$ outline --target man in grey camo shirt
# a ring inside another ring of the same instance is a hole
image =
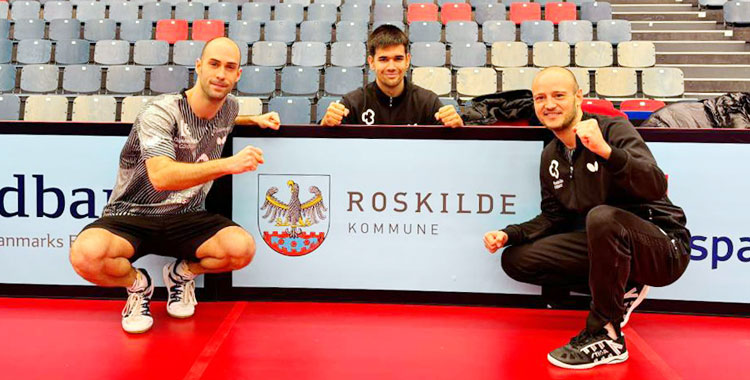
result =
[[[185,318],[193,315],[195,308],[195,277],[204,273],[216,273],[237,270],[249,264],[255,252],[255,244],[251,235],[231,220],[205,210],[205,200],[214,179],[229,174],[237,174],[255,170],[264,161],[261,149],[248,146],[232,157],[220,158],[224,144],[235,123],[278,129],[281,121],[276,113],[238,117],[238,102],[230,93],[241,75],[239,47],[228,38],[221,37],[208,42],[195,66],[199,81],[184,93],[160,95],[147,104],[137,117],[121,155],[116,185],[101,218],[85,227],[71,247],[70,258],[73,268],[85,279],[100,286],[126,287],[129,295],[123,314],[122,327],[126,332],[137,333],[148,331],[154,323],[149,309],[154,284],[145,269],[135,268],[130,264],[144,255],[153,253],[178,259],[163,268],[162,274],[169,293],[167,311],[172,317]]]

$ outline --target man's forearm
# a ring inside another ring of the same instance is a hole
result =
[[[259,124],[257,120],[258,115],[238,115],[235,119],[235,124],[240,125],[257,125]]]
[[[157,157],[147,161],[147,168],[150,180],[154,188],[159,191],[171,191],[187,189],[213,180],[224,175],[231,174],[228,163],[227,158],[217,159],[199,163],[188,163],[178,162],[165,157]]]

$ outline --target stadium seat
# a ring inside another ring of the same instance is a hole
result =
[[[62,122],[67,120],[68,100],[65,96],[55,95],[32,95],[27,98],[25,106],[24,117],[24,121],[37,121]]]
[[[72,93],[98,93],[101,89],[101,71],[98,66],[90,65],[71,65],[64,68],[63,77],[63,82],[62,87],[64,91]]]
[[[188,39],[188,24],[187,20],[165,19],[157,22],[156,27],[156,40],[165,41],[173,45],[175,42]]]
[[[627,41],[618,44],[617,49],[618,66],[639,68],[655,66],[656,61],[655,43],[648,41]]]
[[[297,42],[292,45],[292,64],[294,65],[308,67],[321,67],[325,65],[326,61],[326,45],[322,42],[316,42],[311,41],[307,42]]]
[[[411,42],[440,42],[442,38],[442,24],[436,21],[414,22],[410,24],[409,33],[409,38]]]
[[[142,40],[136,42],[134,46],[133,57],[134,64],[154,66],[167,64],[169,60],[169,45],[167,41],[151,40]]]
[[[732,1],[727,3],[723,7],[723,14],[724,22],[728,24],[746,25],[750,23],[750,4],[746,1]]]
[[[206,8],[203,3],[199,2],[189,1],[191,2],[180,2],[176,4],[175,9],[175,13],[174,18],[180,20],[185,20],[189,22],[205,18],[205,14]],[[244,13],[244,7],[243,10]]]
[[[105,19],[106,3],[99,1],[89,1],[85,2],[79,3],[76,6],[76,19],[84,23],[95,20],[100,20]]]
[[[525,21],[536,21],[541,20],[541,6],[539,3],[523,2],[514,2],[510,6],[509,20],[514,22],[517,26],[518,25]]]
[[[619,109],[627,115],[628,119],[635,120],[645,120],[655,111],[665,106],[665,102],[651,99],[631,99],[629,100],[625,100],[620,103]]]
[[[361,68],[341,67],[326,67],[325,72],[324,89],[327,94],[332,95],[344,95],[362,86],[363,82],[363,72]]]
[[[109,2],[109,19],[119,23],[120,22],[128,20],[134,20],[138,19],[139,10],[139,6],[136,2],[126,1],[118,1],[114,2]]]
[[[205,45],[205,41],[182,40],[184,41],[178,41],[174,44],[173,51],[173,63],[177,65],[188,66],[194,66],[197,60],[200,56],[202,50]]]
[[[446,61],[446,48],[444,44],[439,42],[416,42],[411,44],[411,65],[415,67],[427,66],[428,67],[437,67],[444,66]]]
[[[283,94],[287,95],[308,96],[312,96],[316,95],[320,88],[320,74],[318,68],[308,67],[299,67],[287,66],[282,69],[281,76],[281,90]]]
[[[271,20],[271,5],[266,3],[249,2],[242,5],[242,20],[249,21],[256,21],[262,24]]]
[[[49,21],[60,19],[73,19],[73,9],[72,4],[68,1],[49,1],[44,4],[43,10],[44,20]]]
[[[507,68],[502,71],[502,91],[507,91],[521,89],[531,89],[531,86],[533,79],[538,73],[541,70],[537,68]]]
[[[497,72],[491,68],[486,68],[469,67],[459,69],[456,78],[456,84],[458,95],[472,97],[484,95],[493,94],[497,92]]]
[[[445,36],[446,42],[450,44],[459,43],[475,42],[478,41],[478,27],[477,23],[469,21],[452,21],[447,23],[445,29]]]
[[[14,90],[16,86],[16,69],[14,65],[8,64],[0,64],[0,93],[5,93],[10,92]]]
[[[450,94],[452,85],[452,77],[451,72],[448,68],[442,67],[417,67],[412,70],[411,80],[415,84],[421,87],[429,90],[440,96],[445,96]]]
[[[584,96],[590,94],[590,73],[587,68],[571,67],[567,67],[574,75],[578,84],[579,88],[581,89]]]
[[[189,75],[188,68],[184,66],[169,66],[161,65],[153,67],[150,74],[149,87],[152,93],[160,94],[161,93],[169,93],[178,92],[184,89],[187,89],[189,85]]]
[[[91,41],[115,40],[116,30],[117,26],[115,20],[105,19],[99,19],[97,20],[89,20],[84,23],[84,39]]]
[[[120,39],[133,43],[139,40],[148,40],[152,39],[153,22],[141,20],[125,20],[120,23]]]
[[[595,25],[602,20],[612,20],[612,12],[610,3],[606,2],[601,2],[595,1],[593,2],[586,2],[581,4],[580,19],[585,20],[591,21]]]
[[[626,20],[600,20],[597,25],[597,40],[602,41],[606,41],[616,46],[621,42],[630,41],[631,39],[631,23]]]
[[[263,113],[263,104],[261,99],[256,97],[243,97],[239,96],[241,97],[236,97],[239,105],[239,110],[238,115],[259,115]]]
[[[274,20],[265,23],[265,41],[275,41],[290,44],[296,40],[296,25],[294,21],[286,20]]]
[[[441,23],[446,24],[452,21],[472,21],[472,9],[470,4],[462,3],[446,3],[445,6],[441,7]]]
[[[222,20],[226,23],[233,21],[238,19],[239,9],[237,4],[225,2],[219,3],[213,3],[208,6],[208,19]]]
[[[52,44],[50,40],[32,39],[18,41],[17,48],[16,61],[21,64],[38,64],[49,63],[51,59]]]
[[[351,41],[364,42],[367,40],[368,32],[368,23],[361,21],[339,21],[336,25],[336,35],[337,41]]]
[[[12,56],[13,46],[13,42],[9,40],[5,39],[0,39],[0,64],[6,64],[11,62]]]
[[[307,20],[312,21],[326,21],[329,25],[335,23],[337,20],[337,7],[330,4],[316,3],[309,6],[307,12]]]
[[[9,39],[10,37],[10,21],[6,19],[0,18],[0,39]]]
[[[360,67],[364,65],[366,60],[366,53],[365,44],[352,41],[340,41],[332,44],[331,47],[331,62],[334,66],[351,67]]]
[[[43,39],[45,30],[45,22],[41,20],[35,19],[24,19],[22,20],[15,20],[14,26],[13,39],[17,40],[34,39]]]
[[[495,3],[487,3],[485,4],[477,5],[475,12],[475,21],[481,25],[489,21],[506,21],[507,16],[505,7],[501,4]]]
[[[143,92],[145,88],[145,79],[146,73],[145,68],[138,66],[110,66],[107,71],[106,86],[107,91],[113,93],[126,93],[131,94]]]
[[[172,19],[172,9],[171,5],[165,2],[158,1],[151,1],[143,4],[142,9],[141,15],[141,19],[145,21],[156,22],[163,19]]]
[[[259,66],[267,66],[280,67],[286,64],[287,60],[287,47],[285,42],[274,42],[260,41],[252,44],[252,64]]]
[[[240,94],[267,97],[276,91],[276,73],[274,67],[260,66],[249,66],[247,67],[243,67],[243,72],[239,82],[237,84],[237,89]]]
[[[533,64],[537,67],[549,67],[554,66],[565,67],[570,65],[570,47],[567,43],[559,41],[547,41],[543,42],[538,42],[533,45]]]
[[[577,66],[584,67],[603,67],[612,66],[613,62],[613,48],[610,43],[602,41],[589,41],[585,42],[579,42],[575,44],[575,62]]]
[[[320,98],[317,103],[316,108],[316,122],[320,122],[324,116],[331,102],[332,103],[341,100],[341,97],[335,96],[326,96]]]
[[[598,95],[606,97],[630,97],[635,95],[637,91],[637,78],[635,70],[631,68],[606,67],[597,69],[595,75],[595,90]]]
[[[523,67],[527,66],[529,61],[528,54],[528,45],[519,41],[506,41],[504,42],[496,42],[492,44],[491,55],[491,62],[494,67]]]
[[[571,21],[577,19],[577,12],[575,3],[565,2],[548,2],[545,6],[544,10],[545,12],[545,20],[550,21],[555,25],[557,25],[563,21]]]
[[[375,4],[373,11],[373,22],[386,21],[403,22],[404,16],[404,11],[402,6],[396,6],[389,4]]]
[[[41,7],[39,2],[35,1],[15,1],[11,3],[10,10],[10,17],[12,20],[33,19],[39,19],[40,11]]]
[[[340,21],[353,21],[370,22],[370,9],[369,5],[350,4],[348,1],[341,6],[340,11],[341,16],[340,17]]]
[[[117,40],[104,40],[96,42],[94,52],[94,62],[98,64],[107,65],[123,65],[128,63],[130,59],[130,45],[127,41]]]
[[[257,21],[237,20],[229,22],[228,37],[238,43],[243,41],[246,45],[254,43],[260,40],[261,36],[261,23]]]
[[[280,115],[280,119],[284,121],[285,124],[302,124],[306,125],[311,123],[311,104],[309,99],[304,97],[286,97],[282,96],[273,98],[269,101],[268,108],[269,112],[276,112]]]
[[[685,89],[684,82],[684,76],[682,70],[677,68],[659,67],[650,68],[644,69],[642,75],[642,87],[644,95],[650,97],[678,97],[683,95]]]
[[[134,122],[138,114],[143,108],[153,97],[149,96],[128,96],[123,98],[120,116],[120,121],[123,122],[130,123]]]
[[[0,120],[6,120],[10,121],[19,120],[20,114],[20,105],[21,103],[19,98],[17,95],[9,94],[0,94]]]
[[[86,64],[89,62],[90,48],[90,43],[85,40],[76,39],[74,40],[64,40],[58,41],[55,45],[55,62],[60,65],[81,64]]]
[[[591,22],[587,20],[577,20],[575,21],[561,21],[558,26],[558,40],[565,42],[572,46],[581,41],[593,41],[593,26]]]
[[[554,41],[554,25],[549,21],[523,21],[520,26],[520,40],[530,46],[531,46],[538,42]]]
[[[485,65],[487,60],[486,53],[486,48],[483,43],[475,42],[473,43],[455,44],[451,46],[451,65],[455,67],[481,67]]]
[[[101,95],[86,95],[76,97],[73,102],[72,114],[71,120],[77,122],[114,122],[116,119],[116,110],[117,102],[115,98],[111,96]]]
[[[407,12],[407,22],[410,24],[414,22],[421,22],[438,21],[438,9],[437,5],[430,3],[418,3],[416,4],[409,4]]]
[[[496,42],[512,41],[516,41],[516,25],[511,21],[488,21],[482,24],[482,39],[485,44],[492,45]]]
[[[275,11],[274,20],[279,20],[290,21],[297,25],[301,23],[304,19],[304,8],[301,4],[283,3],[275,7]]]
[[[50,22],[48,30],[49,39],[54,41],[80,39],[81,27],[80,21],[73,19],[55,19]]]
[[[224,22],[221,20],[209,19],[211,20],[197,20],[193,22],[192,27],[192,40],[203,41],[208,41],[214,38],[219,37],[223,37],[225,34],[225,29]]]
[[[324,21],[319,20],[315,21],[303,21],[300,27],[300,41],[309,41],[325,43],[330,43],[332,36],[332,23],[329,21]]]

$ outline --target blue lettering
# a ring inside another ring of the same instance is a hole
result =
[[[718,262],[723,262],[728,260],[731,258],[733,251],[733,245],[731,239],[727,237],[722,236],[718,237],[714,237],[712,240],[712,269],[716,269],[718,266]],[[722,242],[726,245],[727,249],[724,255],[719,255],[719,243]]]
[[[52,187],[48,189],[44,187],[43,183],[44,179],[43,175],[32,175],[32,177],[36,179],[36,187],[37,191],[36,195],[37,205],[37,217],[44,217],[57,218],[61,216],[64,210],[65,203],[64,200],[64,196],[62,192],[59,188]],[[52,193],[56,199],[56,208],[54,212],[50,214],[46,213],[44,205],[45,193]]]
[[[742,262],[750,262],[750,255],[747,255],[747,253],[750,253],[750,246],[749,246],[741,248],[737,253],[737,258]],[[743,237],[739,240],[744,243],[750,243],[750,237]]]
[[[0,188],[0,216],[8,218],[9,217],[26,217],[30,216],[25,211],[25,199],[24,195],[25,191],[24,175],[20,174],[14,174],[13,177],[17,179],[17,187],[6,187]],[[9,193],[16,193],[17,199],[17,206],[15,212],[10,212],[6,207],[6,195]]]
[[[700,236],[696,235],[692,237],[690,245],[692,250],[700,251],[700,255],[693,255],[691,251],[691,260],[699,261],[708,258],[708,250],[705,248],[695,243],[699,241],[704,242],[708,239],[704,236]]]
[[[36,200],[36,211],[35,216],[39,218],[60,218],[66,210],[67,203],[65,194],[60,188],[52,186],[45,188],[44,175],[38,174],[31,175],[35,182],[35,186],[29,188],[36,194],[29,194],[31,198]],[[12,174],[16,181],[15,186],[0,187],[0,217],[6,218],[19,217],[30,217],[25,208],[26,192],[27,188],[25,182],[26,176],[22,174]],[[71,191],[70,199],[71,203],[68,209],[70,216],[77,219],[90,218],[98,218],[95,211],[96,205],[96,192],[89,188],[76,188]],[[112,194],[112,189],[101,189],[107,202]],[[75,198],[81,193],[80,200]]]

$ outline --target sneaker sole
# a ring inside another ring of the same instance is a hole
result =
[[[638,297],[637,297],[629,311],[625,314],[623,320],[620,325],[621,328],[624,328],[628,322],[630,317],[634,311],[646,297],[651,287],[646,285],[642,290]]]
[[[131,331],[128,330],[123,327],[123,331],[124,331],[130,334],[141,334],[149,331],[153,326],[153,325],[150,326],[144,329],[143,330]]]
[[[549,354],[547,356],[548,361],[552,364],[559,367],[569,369],[589,369],[601,365],[618,364],[624,362],[630,357],[627,351],[619,355],[615,356],[596,362],[579,365],[573,365],[564,363],[556,359]]]
[[[170,317],[171,317],[179,319],[186,319],[191,317],[195,314],[194,313],[189,315],[185,315],[183,316],[170,313],[168,309],[167,312]]]

